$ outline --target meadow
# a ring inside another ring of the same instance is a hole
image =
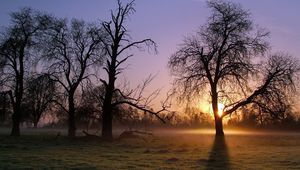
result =
[[[159,131],[154,131],[154,136],[144,136],[140,138],[131,138],[116,140],[113,142],[107,142],[91,138],[81,137],[71,140],[63,135],[57,135],[56,132],[50,133],[50,130],[39,130],[39,133],[33,134],[32,130],[22,136],[17,138],[9,137],[2,128],[0,138],[0,169],[300,169],[300,134],[294,133],[238,133],[227,131],[225,138],[215,138],[214,134],[206,131],[190,131],[186,130],[178,131],[171,130]]]

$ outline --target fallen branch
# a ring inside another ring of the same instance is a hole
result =
[[[125,131],[121,133],[118,139],[118,140],[127,139],[143,139],[145,142],[146,140],[145,138],[148,136],[153,136],[153,134],[149,132],[144,132],[135,130],[133,131]]]
[[[101,137],[97,135],[91,134],[85,131],[85,130],[81,131],[87,136],[85,137],[98,138],[100,139]]]

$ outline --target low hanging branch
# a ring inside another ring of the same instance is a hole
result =
[[[129,90],[125,95],[119,88],[114,91],[121,95],[121,99],[113,103],[112,104],[113,107],[117,107],[119,105],[125,104],[133,107],[137,109],[151,114],[158,118],[161,122],[166,123],[166,120],[160,114],[164,112],[170,112],[169,108],[171,108],[171,104],[170,100],[171,94],[168,94],[166,98],[162,103],[161,101],[161,109],[157,111],[153,111],[152,109],[149,109],[149,105],[158,97],[160,90],[156,90],[146,97],[143,97],[143,93],[154,77],[150,75],[144,82],[135,89],[133,90]]]
[[[270,107],[275,106],[278,108],[285,108],[287,104],[286,103],[288,100],[288,96],[293,94],[296,90],[295,85],[295,78],[299,75],[300,67],[297,60],[296,60],[290,56],[281,54],[275,54],[269,58],[268,62],[265,67],[265,71],[262,72],[266,75],[262,75],[264,81],[262,85],[257,88],[254,92],[245,99],[239,102],[237,102],[229,106],[225,107],[222,117],[232,113],[239,109],[239,108],[252,103],[256,105],[264,110],[270,114],[275,114],[277,109]],[[267,103],[263,102],[267,101]]]

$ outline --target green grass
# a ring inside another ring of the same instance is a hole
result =
[[[224,140],[220,139],[215,139],[214,135],[208,134],[186,133],[170,133],[166,131],[158,135],[144,139],[134,139],[118,141],[111,143],[92,140],[87,140],[81,139],[71,140],[61,136],[57,138],[52,134],[27,135],[17,138],[0,135],[0,169],[219,169],[300,169],[300,135],[294,134],[228,134]]]

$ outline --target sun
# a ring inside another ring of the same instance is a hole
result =
[[[224,104],[220,103],[218,103],[218,115],[221,117],[222,116],[224,107],[225,107]]]
[[[220,118],[223,114],[224,108],[225,107],[224,104],[220,103],[218,103],[218,115]],[[213,116],[214,114],[212,107],[212,104],[211,103],[207,103],[208,112]]]

